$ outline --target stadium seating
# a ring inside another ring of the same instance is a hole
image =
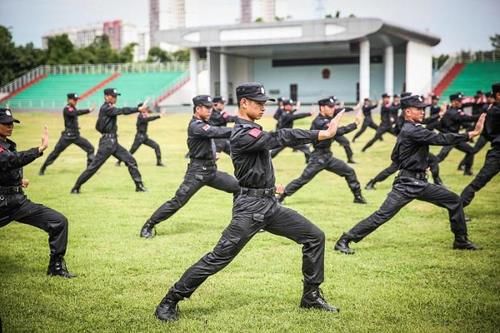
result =
[[[123,73],[116,79],[107,84],[106,87],[112,87],[117,89],[121,94],[118,100],[118,106],[135,106],[146,98],[149,98],[150,102],[165,91],[177,81],[185,72],[180,71],[178,72],[171,71],[173,72],[157,72],[135,73]],[[84,102],[89,102],[97,105],[101,104],[103,99],[101,89],[94,94],[87,98]]]
[[[75,92],[81,95],[90,90],[103,81],[111,77],[111,74],[51,74],[6,101],[1,103],[19,109],[58,109],[63,107],[66,103],[66,94],[69,92]],[[123,106],[134,106],[148,97],[151,102],[175,84],[186,72],[180,71],[172,71],[169,72],[122,73],[103,87],[97,90],[80,102],[80,107],[87,107],[93,104],[99,106],[103,101],[103,95],[102,90],[106,87],[112,87],[117,88],[122,95],[118,101],[118,105]]]
[[[487,62],[483,63],[468,63],[463,69],[445,90],[442,94],[444,96],[448,96],[456,92],[462,92],[466,96],[474,96],[477,90],[490,91],[492,83],[500,81],[500,62]]]
[[[80,95],[111,75],[107,74],[49,74],[46,78],[41,80],[12,98],[5,102],[14,108],[62,108],[66,103],[66,94],[70,92],[76,92]]]

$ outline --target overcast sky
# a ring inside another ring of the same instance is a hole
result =
[[[339,9],[342,17],[352,13],[358,17],[373,17],[380,18],[388,22],[435,35],[441,38],[441,43],[433,49],[434,54],[456,52],[462,49],[469,50],[490,50],[491,46],[488,37],[496,33],[500,33],[500,0],[323,0],[324,13],[334,13]],[[37,46],[41,46],[41,36],[52,30],[61,28],[83,26],[89,24],[118,19],[146,28],[149,20],[148,0],[0,0],[0,25],[9,26],[17,44],[24,44],[31,41]],[[187,25],[198,25],[235,23],[239,17],[239,0],[186,0]],[[290,16],[294,19],[313,19],[318,17],[318,4],[321,0],[276,0],[277,16]]]

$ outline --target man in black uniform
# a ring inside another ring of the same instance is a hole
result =
[[[154,237],[154,226],[169,218],[185,205],[194,194],[205,185],[236,195],[240,190],[237,180],[228,174],[217,170],[216,159],[216,150],[214,142],[214,138],[227,138],[230,136],[232,129],[227,127],[221,127],[210,125],[209,122],[212,106],[212,100],[210,96],[206,95],[200,95],[193,98],[193,116],[188,127],[188,137],[187,141],[190,159],[184,180],[172,199],[161,205],[145,223],[141,229],[140,236],[146,238],[150,238]]]
[[[44,175],[46,168],[53,163],[62,152],[71,144],[75,144],[87,153],[87,165],[88,167],[94,158],[94,148],[88,140],[80,136],[78,120],[79,116],[92,112],[93,108],[89,109],[77,110],[76,107],[79,97],[76,93],[67,93],[67,100],[68,104],[63,108],[63,113],[65,129],[61,134],[61,136],[54,149],[49,155],[46,160],[42,165],[39,171],[39,175]]]
[[[213,106],[212,112],[208,124],[219,127],[227,127],[228,122],[235,122],[237,116],[233,116],[224,111],[226,101],[220,96],[216,96],[212,98]],[[217,152],[223,152],[230,156],[230,146],[228,138],[218,138],[214,140]]]
[[[138,169],[137,163],[133,156],[122,146],[117,142],[117,115],[130,114],[138,112],[147,112],[147,105],[143,104],[139,107],[132,108],[128,107],[118,108],[115,105],[117,98],[120,95],[115,88],[104,88],[105,103],[101,106],[96,124],[96,130],[102,134],[97,152],[95,158],[83,173],[80,175],[70,193],[76,194],[80,193],[81,186],[92,177],[111,155],[124,162],[127,166],[130,174],[136,186],[136,192],[145,192],[146,190],[142,182],[141,174]]]
[[[492,93],[495,98],[495,103],[486,110],[485,130],[483,135],[485,139],[491,142],[491,148],[487,153],[484,165],[471,183],[465,188],[461,194],[462,201],[464,206],[468,206],[474,198],[476,192],[485,186],[491,179],[497,175],[500,170],[500,83],[492,84]]]
[[[438,103],[439,103],[440,97],[436,95],[433,94],[431,97],[431,103],[428,108],[429,108],[429,117],[426,119],[437,119],[433,122],[429,122],[426,124],[426,128],[430,130],[438,129],[440,124],[439,117],[435,118],[432,118],[440,114],[441,108]]]
[[[140,112],[137,117],[136,127],[137,131],[135,136],[134,141],[129,151],[132,156],[142,144],[143,144],[154,149],[156,158],[156,165],[160,167],[164,166],[163,162],[162,164],[161,152],[159,144],[150,138],[147,134],[148,126],[149,122],[154,121],[161,118],[161,114],[149,116],[147,112]],[[119,159],[116,163],[119,167],[121,162]],[[142,104],[139,104],[138,107],[142,107]]]
[[[450,95],[451,107],[446,112],[440,122],[440,130],[444,133],[459,133],[461,127],[470,122],[475,122],[478,118],[478,116],[468,116],[461,110],[463,94],[461,93],[458,93]],[[441,162],[447,157],[450,151],[454,148],[466,153],[464,163],[464,175],[472,175],[472,168],[474,156],[474,148],[464,141],[461,141],[457,143],[458,144],[445,146],[441,149],[437,156],[438,161]]]
[[[311,116],[313,113],[307,112],[297,113],[293,108],[293,101],[290,99],[282,99],[283,111],[279,119],[277,129],[292,128],[295,120]],[[294,151],[295,150],[303,152],[305,157],[306,163],[309,161],[310,154],[310,150],[308,144],[303,144],[292,147]],[[285,146],[275,148],[271,152],[271,158],[276,157],[280,152],[286,148]]]
[[[42,155],[44,150],[48,147],[48,131],[45,127],[40,146],[24,151],[16,151],[16,143],[7,138],[12,135],[14,123],[20,123],[13,117],[10,109],[0,108],[0,228],[14,221],[34,226],[47,232],[49,236],[50,259],[47,274],[51,276],[60,276],[66,278],[71,278],[75,276],[68,272],[64,258],[67,249],[68,233],[68,221],[64,215],[50,208],[31,202],[24,193],[24,188],[28,187],[29,181],[23,177],[23,167]]]
[[[377,131],[378,127],[373,120],[372,117],[371,111],[376,108],[378,104],[373,105],[370,99],[365,97],[362,109],[362,110],[364,117],[364,119],[361,128],[354,136],[352,142],[354,143],[356,139],[360,137],[365,131],[369,126],[371,128]]]
[[[347,163],[353,164],[357,163],[353,160],[353,153],[349,140],[343,135],[349,133],[350,131],[346,133],[337,133],[333,139],[343,147],[347,157]],[[335,108],[333,115],[333,118],[339,111],[344,109],[345,110],[349,109],[350,111],[354,110],[351,108],[344,108],[340,107],[339,108],[340,104],[334,95],[330,97],[334,100],[334,102],[339,106]]]
[[[319,131],[310,131],[299,129],[281,129],[272,133],[263,131],[261,126],[254,122],[263,116],[266,101],[271,100],[265,93],[264,87],[258,83],[246,83],[237,87],[236,92],[239,109],[239,116],[230,138],[232,158],[236,176],[241,186],[241,192],[234,201],[232,221],[223,233],[215,248],[185,272],[178,282],[173,285],[156,309],[155,315],[159,320],[170,321],[178,319],[177,303],[185,298],[189,298],[192,294],[207,278],[221,270],[231,262],[251,238],[262,229],[274,234],[286,237],[302,245],[303,257],[302,271],[304,278],[304,291],[300,305],[304,308],[315,308],[336,313],[338,309],[328,304],[323,297],[319,286],[324,280],[324,249],[325,235],[320,229],[298,213],[279,204],[275,196],[275,180],[273,167],[269,151],[275,147],[290,146],[329,139],[333,138],[342,113],[330,122],[328,129]]]
[[[314,149],[307,165],[301,176],[288,184],[283,193],[279,195],[279,201],[282,202],[287,197],[291,196],[310,181],[321,171],[325,169],[338,175],[344,177],[354,196],[354,203],[365,204],[366,202],[361,193],[361,188],[354,169],[349,166],[344,162],[332,156],[331,145],[333,140],[324,140],[319,142],[313,142]],[[328,128],[330,122],[333,118],[336,110],[335,105],[335,101],[333,97],[318,100],[319,110],[320,114],[314,119],[310,130],[322,130]],[[335,137],[351,132],[357,128],[357,122],[338,128]],[[359,123],[359,118],[355,120]],[[342,112],[343,108],[338,111]]]
[[[277,100],[278,107],[273,115],[273,118],[277,121],[276,126],[276,130],[280,128],[278,127],[279,123],[279,120],[283,112],[283,101],[284,97],[279,97]]]
[[[455,236],[453,249],[461,249],[474,250],[478,248],[467,239],[467,229],[461,200],[459,196],[444,187],[428,183],[426,173],[428,167],[429,145],[448,145],[466,141],[473,137],[480,135],[484,122],[484,116],[479,120],[474,130],[465,134],[445,133],[447,134],[435,133],[421,126],[426,105],[421,96],[414,95],[402,99],[405,122],[392,153],[391,159],[397,163],[400,171],[393,184],[393,188],[380,208],[374,213],[354,226],[349,232],[343,234],[335,245],[335,250],[348,254],[355,253],[349,246],[350,241],[359,242],[393,217],[399,210],[414,199],[426,201],[448,209],[451,229]]]
[[[381,140],[384,134],[388,132],[394,134],[392,129],[394,124],[392,123],[396,120],[392,118],[394,113],[394,106],[390,102],[390,96],[385,93],[382,95],[381,110],[381,123],[376,131],[375,135],[372,139],[368,141],[362,149],[362,152],[364,152],[370,147],[378,140]],[[398,104],[396,111],[400,108]]]

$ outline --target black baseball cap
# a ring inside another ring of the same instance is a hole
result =
[[[440,98],[440,96],[436,95],[433,94],[431,97],[433,100],[439,100]]]
[[[287,98],[283,98],[282,100],[282,104],[285,105],[293,105],[294,103],[295,102],[291,99]]]
[[[213,105],[212,97],[208,95],[196,95],[192,100],[194,106],[201,106],[212,107]]]
[[[496,93],[500,93],[500,82],[498,83],[493,84],[491,88],[492,89],[492,93],[495,97]]]
[[[226,103],[226,101],[223,97],[219,96],[215,96],[212,98],[212,102],[215,103]]]
[[[276,100],[267,96],[263,85],[259,83],[255,82],[250,82],[248,83],[244,83],[238,86],[236,89],[237,100],[239,101],[243,98],[245,98],[259,102],[274,101]]]
[[[114,97],[122,95],[116,90],[118,89],[114,88],[107,88],[105,89],[104,90],[104,95],[109,95]]]
[[[20,121],[14,118],[13,117],[11,110],[8,108],[0,108],[0,123],[5,124],[14,123],[20,123]]]
[[[386,93],[384,93],[380,96],[383,98],[388,98],[391,96]]]
[[[462,93],[460,92],[453,94],[449,96],[451,102],[452,101],[457,100],[461,100],[464,97]]]
[[[485,97],[488,98],[494,97],[494,94],[493,93],[488,91],[488,92],[485,93]]]
[[[398,98],[401,97],[397,94],[394,94],[393,97],[394,98]],[[411,93],[410,94],[411,96]]]
[[[401,98],[401,105],[402,109],[412,107],[420,108],[424,108],[428,106],[429,105],[424,102],[424,100],[423,96],[417,95],[410,95],[412,96],[408,96]]]
[[[333,96],[325,98],[319,100],[318,103],[319,106],[335,106],[335,100]]]
[[[68,93],[67,96],[68,99],[73,99],[78,100],[80,98],[78,94],[76,93]]]

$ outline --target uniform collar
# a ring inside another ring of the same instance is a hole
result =
[[[192,121],[198,121],[206,123],[208,123],[208,122],[196,117],[193,115],[192,117]]]
[[[236,124],[246,125],[249,126],[257,128],[262,129],[262,126],[252,121],[251,121],[238,117],[236,120]]]
[[[10,150],[10,148],[15,149],[16,145],[12,140],[9,140],[8,137],[5,141],[1,140],[0,141],[0,146],[8,150]]]

